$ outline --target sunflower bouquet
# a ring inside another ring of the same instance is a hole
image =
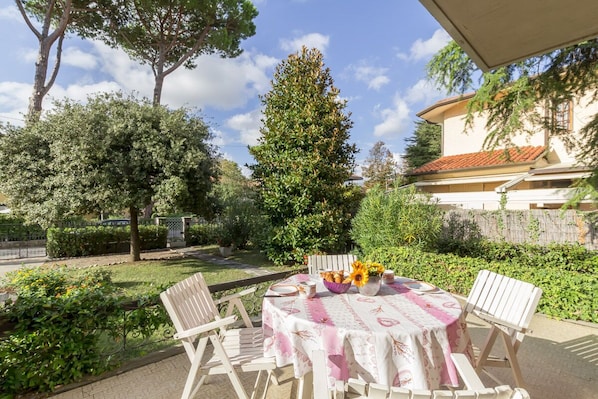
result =
[[[375,276],[381,277],[385,269],[380,263],[367,261],[363,262],[358,260],[352,263],[352,272],[350,277],[354,284],[358,287],[363,287],[368,281],[370,277]]]

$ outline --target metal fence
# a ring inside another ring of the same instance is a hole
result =
[[[22,224],[10,223],[0,224],[0,260],[34,257],[46,257],[46,231],[38,226],[27,226]]]

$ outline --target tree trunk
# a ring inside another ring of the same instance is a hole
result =
[[[164,79],[164,75],[162,73],[158,73],[155,77],[155,83],[153,95],[153,104],[155,105],[159,105],[161,100],[161,94],[163,86]]]
[[[49,46],[41,41],[37,60],[35,66],[33,89],[32,94],[30,98],[27,117],[28,121],[34,121],[39,119],[39,116],[42,110],[42,101],[47,91],[45,85],[48,66]]]
[[[138,218],[138,209],[135,207],[130,207],[130,230],[131,234],[130,253],[130,261],[135,262],[140,260],[140,240]]]
[[[60,67],[62,46],[66,29],[70,22],[72,7],[72,0],[63,0],[62,9],[62,14],[56,19],[54,15],[54,11],[55,1],[41,2],[45,16],[42,21],[41,29],[38,30],[31,21],[25,9],[24,1],[17,1],[15,2],[20,13],[27,25],[36,37],[39,43],[38,56],[35,66],[33,90],[32,95],[29,101],[27,120],[28,123],[37,121],[41,115],[43,99],[55,82]],[[50,54],[51,48],[57,42],[55,65],[49,79],[47,79]],[[50,28],[55,30],[50,32]]]

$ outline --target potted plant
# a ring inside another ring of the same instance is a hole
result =
[[[223,228],[217,240],[218,245],[220,253],[223,257],[227,257],[231,255],[233,251],[234,247],[234,241],[232,235],[228,230],[229,229]]]

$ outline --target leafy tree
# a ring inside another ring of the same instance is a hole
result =
[[[471,126],[475,113],[486,111],[488,118],[486,127],[489,132],[484,144],[489,150],[500,146],[511,147],[513,136],[522,132],[533,132],[539,129],[547,129],[552,136],[560,138],[571,151],[577,153],[577,158],[593,170],[592,176],[583,184],[582,190],[587,190],[590,183],[594,190],[598,189],[598,114],[593,115],[580,130],[579,134],[573,135],[566,129],[560,128],[550,113],[545,112],[538,105],[544,103],[547,109],[553,109],[555,104],[585,95],[589,96],[589,103],[598,101],[598,39],[586,41],[481,74],[471,60],[455,42],[451,42],[432,58],[427,67],[429,76],[451,93],[462,93],[475,89],[476,93],[468,105],[467,125]]]
[[[29,103],[27,121],[34,121],[39,118],[42,108],[43,99],[55,82],[60,67],[63,41],[68,30],[79,32],[83,36],[93,35],[96,28],[102,25],[99,10],[105,15],[116,12],[110,0],[15,0],[16,5],[26,24],[38,40],[38,52],[35,66],[33,90]],[[55,59],[49,79],[48,72],[50,68],[51,50],[56,44]],[[39,28],[35,26],[32,19],[36,20],[42,24]]]
[[[223,230],[222,234],[227,237],[236,247],[241,248],[245,247],[249,241],[256,242],[256,236],[262,232],[258,230],[262,227],[262,218],[256,204],[256,194],[250,180],[242,174],[241,170],[236,162],[225,159],[219,159],[219,166],[220,173],[218,182],[214,185],[213,194],[218,214],[222,223]]]
[[[254,190],[252,189],[251,182],[248,178],[243,175],[239,166],[236,162],[221,158],[218,163],[219,172],[219,180],[214,186],[213,192],[220,207],[223,208],[232,203],[236,202],[240,199],[250,199],[254,197]]]
[[[240,41],[255,34],[255,26],[252,20],[259,14],[253,4],[247,0],[206,0],[202,1],[172,0],[149,1],[145,0],[116,0],[115,3],[121,11],[120,13],[106,13],[102,39],[110,45],[122,47],[132,58],[150,66],[153,72],[155,80],[153,102],[159,105],[164,78],[181,66],[191,69],[195,67],[194,61],[199,55],[216,53],[224,57],[236,57],[242,52],[239,48]]]
[[[394,159],[394,157],[383,141],[377,141],[370,151],[368,157],[365,162],[367,166],[363,167],[363,176],[367,179],[364,185],[366,188],[370,188],[376,185],[380,185],[387,189],[392,185],[396,178],[398,165]]]
[[[202,120],[189,114],[185,109],[169,110],[163,107],[115,94],[92,97],[85,106],[68,100],[55,102],[56,109],[38,121],[25,127],[4,126],[5,135],[0,135],[0,190],[9,196],[11,208],[29,221],[47,227],[61,221],[66,217],[105,210],[128,210],[131,218],[131,259],[140,260],[139,249],[138,211],[153,200],[159,209],[170,210],[174,208],[199,212],[205,205],[206,194],[211,188],[211,179],[215,174],[213,150],[206,142],[210,137],[209,130]]]
[[[322,54],[316,49],[309,50],[305,47],[299,52],[291,55],[280,63],[275,71],[271,90],[261,99],[264,106],[263,125],[258,145],[251,147],[250,152],[258,163],[250,167],[259,186],[261,204],[271,226],[266,251],[270,259],[278,263],[303,260],[303,255],[319,251],[344,251],[347,240],[353,202],[349,198],[355,191],[345,185],[353,170],[356,147],[347,143],[352,122],[344,111],[347,103],[339,98],[339,91],[334,85],[329,69],[324,66]]]
[[[404,157],[407,163],[407,167],[410,169],[414,169],[440,157],[441,153],[441,127],[435,124],[431,124],[424,121],[416,121],[416,129],[412,136],[405,139],[407,144]]]

